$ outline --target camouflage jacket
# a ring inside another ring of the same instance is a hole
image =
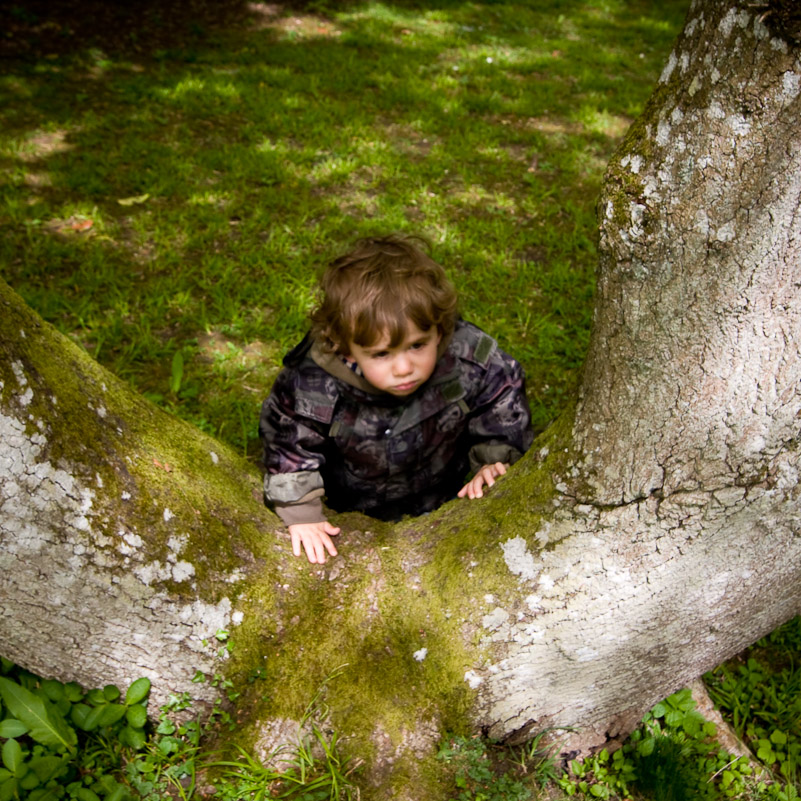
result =
[[[265,498],[287,524],[323,521],[322,496],[327,495],[327,505],[338,511],[357,510],[382,519],[396,519],[405,514],[419,514],[433,509],[454,496],[463,485],[469,471],[494,462],[514,463],[527,449],[533,439],[521,365],[498,348],[496,341],[473,325],[460,320],[450,341],[441,343],[438,361],[430,379],[411,396],[395,397],[371,387],[364,379],[349,370],[336,355],[327,355],[308,337],[284,358],[284,366],[262,408],[260,426],[266,471],[264,483]]]

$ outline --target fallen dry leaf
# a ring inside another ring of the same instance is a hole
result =
[[[145,193],[145,194],[137,196],[122,198],[117,199],[117,203],[122,206],[130,206],[145,203],[149,198],[149,193]]]

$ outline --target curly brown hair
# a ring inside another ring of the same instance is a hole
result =
[[[361,239],[353,250],[330,263],[320,281],[321,300],[311,317],[313,334],[326,348],[347,354],[351,343],[368,348],[388,334],[390,347],[396,347],[404,340],[410,322],[424,332],[435,326],[443,336],[451,335],[457,318],[457,295],[443,268],[427,254],[428,244],[422,237],[393,234],[387,236]]]

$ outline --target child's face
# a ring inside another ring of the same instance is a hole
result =
[[[437,362],[437,347],[442,336],[435,327],[423,333],[414,323],[409,323],[406,336],[397,347],[389,347],[389,337],[386,333],[373,345],[365,348],[354,343],[350,343],[350,358],[357,362],[366,380],[373,386],[378,389],[400,397],[410,395],[426,382],[433,372]]]

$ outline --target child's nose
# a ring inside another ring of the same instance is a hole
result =
[[[412,370],[411,360],[404,354],[397,357],[394,362],[394,366],[395,374],[399,376],[404,376],[409,374]]]

